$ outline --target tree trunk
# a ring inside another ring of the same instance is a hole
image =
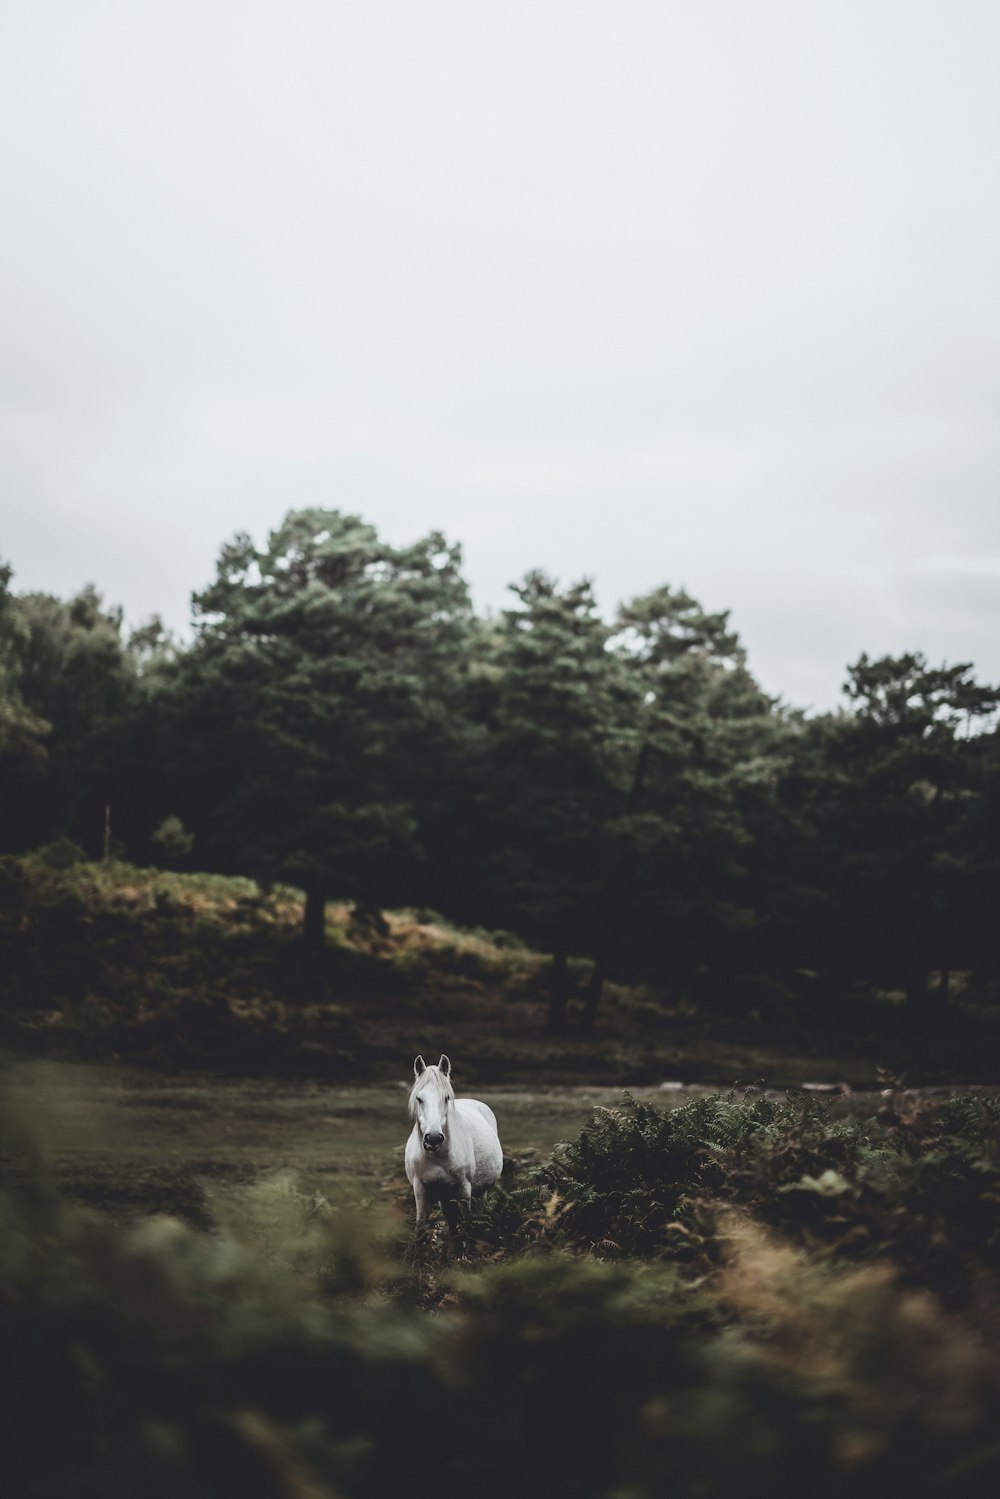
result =
[[[547,1028],[552,1034],[562,1033],[566,1027],[568,999],[568,978],[567,953],[565,948],[558,948],[553,954],[549,978],[550,995]]]
[[[303,937],[306,947],[312,950],[319,950],[324,946],[325,929],[326,889],[318,883],[311,883],[306,886],[306,898],[303,928]]]
[[[603,989],[606,972],[606,958],[603,953],[594,958],[591,972],[585,996],[584,1027],[587,1032],[591,1032],[595,1029],[596,1018]]]

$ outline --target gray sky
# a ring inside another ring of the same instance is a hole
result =
[[[15,567],[15,587],[68,594],[91,580],[136,623],[155,611],[184,630],[192,591],[210,580],[220,544],[241,528],[262,538],[290,507],[317,503],[360,513],[398,543],[437,527],[462,544],[477,604],[502,607],[507,584],[539,565],[563,580],[592,576],[603,608],[665,582],[688,588],[710,609],[729,608],[763,685],[799,706],[830,707],[855,656],[921,648],[935,661],[973,660],[982,680],[1000,679],[1000,87],[1000,9],[995,0],[338,0],[9,0],[0,14],[0,306],[0,551]]]

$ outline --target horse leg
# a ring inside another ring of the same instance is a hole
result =
[[[460,1183],[456,1196],[443,1200],[442,1207],[449,1230],[449,1238],[459,1256],[464,1258],[467,1250],[465,1227],[471,1203],[471,1181],[466,1180]]]
[[[459,1201],[454,1197],[449,1196],[442,1199],[442,1211],[448,1228],[447,1245],[447,1254],[449,1259],[463,1257],[463,1247],[461,1229],[461,1217]]]
[[[460,1224],[460,1205],[457,1198],[448,1196],[442,1199],[442,1209],[449,1231],[453,1235],[458,1231]]]
[[[424,1184],[416,1177],[412,1183],[415,1206],[415,1218],[413,1242],[410,1253],[414,1266],[418,1267],[423,1263],[428,1247],[430,1232],[427,1195]]]

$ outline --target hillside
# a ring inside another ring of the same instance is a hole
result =
[[[557,1080],[655,1084],[664,1080],[791,1085],[817,1079],[872,1087],[880,1067],[920,1082],[991,1081],[995,1036],[986,1019],[954,1010],[933,1035],[901,1025],[899,1005],[821,1004],[703,1012],[644,986],[609,985],[594,1035],[582,1029],[582,997],[590,965],[570,961],[572,992],[567,1032],[556,1037],[545,1033],[548,960],[508,933],[458,929],[428,910],[362,914],[344,903],[328,903],[324,951],[310,954],[301,943],[303,893],[287,886],[264,888],[250,880],[107,863],[75,862],[72,851],[54,847],[0,863],[0,1043],[13,1053],[94,1059],[111,1058],[165,1070],[376,1080],[399,1076],[400,1061],[419,1049],[460,1051],[469,1081]]]

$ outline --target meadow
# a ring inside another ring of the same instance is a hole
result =
[[[2,1073],[5,1094],[27,1126],[59,1190],[124,1225],[145,1213],[168,1212],[204,1226],[211,1220],[212,1204],[248,1185],[294,1177],[297,1188],[345,1209],[409,1193],[402,1175],[402,1150],[407,1132],[407,1057],[396,1080],[379,1085],[331,1084],[308,1079],[220,1078],[202,1074],[161,1075],[120,1066],[38,1061],[7,1064]],[[618,1088],[556,1086],[542,1089],[491,1087],[487,1093],[501,1120],[509,1175],[550,1153],[556,1143],[576,1134],[596,1107],[617,1103],[622,1095]],[[636,1097],[679,1102],[710,1090],[694,1088],[663,1093],[658,1089],[636,1089]]]
[[[893,1002],[854,1035],[817,1017],[750,1015],[723,1024],[642,987],[613,989],[600,1033],[545,1034],[544,960],[505,933],[453,929],[429,911],[386,912],[377,926],[343,905],[327,911],[327,951],[306,961],[296,940],[302,899],[292,890],[117,864],[56,867],[51,854],[5,863],[3,1056],[0,1061],[0,1424],[6,1491],[21,1499],[222,1499],[230,1494],[299,1499],[363,1499],[468,1486],[485,1499],[561,1495],[582,1499],[721,1499],[725,1495],[993,1495],[1000,1486],[1000,1104],[990,1049],[923,1045],[913,1088],[893,1068]],[[438,1046],[451,1054],[458,1091],[486,1098],[500,1119],[506,1169],[453,1242],[438,1217],[425,1241],[416,1240],[402,1158],[413,1051],[436,1059]]]
[[[439,1225],[418,1244],[401,1167],[404,1089],[174,1077],[38,1062],[5,1068],[0,1255],[0,1365],[6,1397],[0,1417],[11,1493],[43,1496],[213,1495],[368,1496],[470,1482],[483,1494],[624,1496],[800,1493],[804,1483],[817,1494],[991,1494],[1000,1474],[1000,1100],[990,1089],[925,1098],[901,1089],[828,1103],[806,1095],[647,1091],[644,1096],[575,1089],[493,1091],[508,1158],[501,1184],[476,1204],[460,1245]]]

